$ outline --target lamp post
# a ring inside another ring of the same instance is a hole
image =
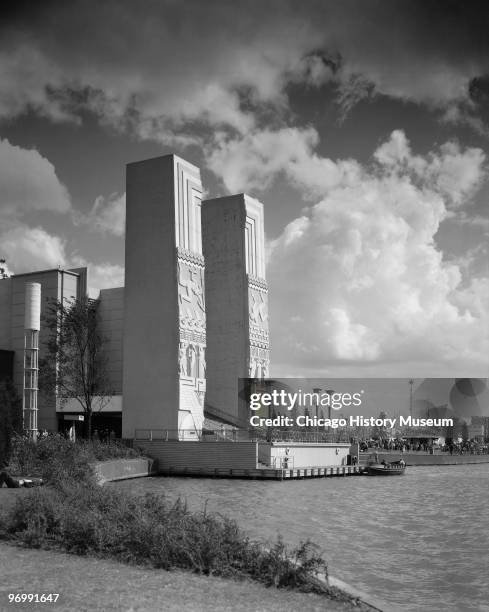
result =
[[[413,379],[409,379],[410,391],[410,416],[414,415],[413,414],[413,387],[414,381]]]
[[[330,389],[325,392],[330,396],[330,400],[328,403],[328,419],[330,422],[331,418],[331,399],[334,393],[334,390]],[[333,434],[331,434],[331,441],[333,441]]]
[[[319,397],[322,390],[321,388],[313,388],[313,392],[316,396],[317,395],[315,403],[316,411],[316,442],[318,442],[318,435],[319,427],[317,423],[317,421],[319,414]]]

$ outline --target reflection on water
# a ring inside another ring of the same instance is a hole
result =
[[[206,502],[208,509],[234,518],[253,537],[273,538],[279,532],[290,545],[309,538],[320,545],[329,564],[329,572],[347,582],[386,601],[401,605],[402,610],[435,612],[439,610],[489,611],[487,577],[489,562],[489,464],[458,466],[410,467],[405,476],[388,478],[358,477],[316,479],[285,482],[250,481],[222,479],[151,478],[121,482],[113,485],[139,493],[160,491],[172,500],[180,496],[186,498],[191,509],[202,509]]]

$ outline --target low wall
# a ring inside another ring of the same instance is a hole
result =
[[[148,476],[155,472],[155,460],[144,457],[131,459],[120,459],[93,463],[94,472],[100,484],[111,481],[142,477]]]
[[[271,443],[260,443],[259,455],[260,461],[276,468],[284,467],[284,461],[288,458],[287,467],[291,469],[310,467],[321,467],[346,465],[350,449],[350,443],[305,443],[283,442],[275,442]]]
[[[385,602],[370,594],[368,594],[335,577],[328,575],[326,582],[328,586],[336,587],[351,596],[360,599],[362,603],[366,604],[374,611],[378,611],[380,612],[389,610],[391,612],[401,612],[401,609],[394,604]]]
[[[144,453],[157,460],[159,472],[165,472],[172,470],[181,471],[186,468],[195,469],[201,468],[206,470],[211,469],[257,469],[257,443],[249,441],[243,442],[221,441],[197,442],[191,441],[137,440],[133,444],[142,449]]]

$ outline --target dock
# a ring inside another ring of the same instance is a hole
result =
[[[311,478],[358,476],[363,474],[367,469],[362,466],[335,465],[337,466],[293,468],[278,468],[258,467],[254,469],[194,467],[163,467],[158,470],[158,475],[169,476],[176,476],[222,478],[233,478],[259,480],[293,480]]]
[[[158,474],[166,476],[179,476],[217,478],[232,478],[262,480],[293,480],[311,478],[340,477],[360,475],[366,471],[363,465],[349,465],[350,443],[333,443],[315,442],[311,443],[280,441],[274,442],[259,440],[212,440],[184,441],[168,439],[163,435],[156,436],[153,430],[138,433],[135,444],[145,456],[153,458],[156,462]]]

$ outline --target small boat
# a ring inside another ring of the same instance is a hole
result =
[[[387,476],[402,475],[405,473],[406,467],[403,462],[397,462],[387,463],[374,463],[367,465],[367,474],[370,476]]]

